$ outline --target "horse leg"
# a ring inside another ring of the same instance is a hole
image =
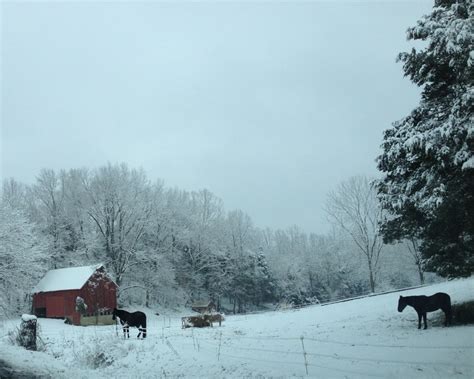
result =
[[[451,309],[447,308],[448,309],[443,310],[445,314],[445,327],[449,326],[447,325],[450,324],[451,324],[451,317],[452,317],[451,313]]]
[[[425,312],[423,313],[424,329],[427,329],[427,313]]]
[[[418,312],[418,329],[421,329],[421,322],[422,316],[421,312]]]

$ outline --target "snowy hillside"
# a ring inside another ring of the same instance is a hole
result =
[[[417,315],[410,306],[402,313],[397,312],[398,292],[325,306],[313,306],[306,309],[227,317],[221,327],[182,330],[179,315],[170,317],[149,315],[148,338],[144,340],[123,340],[113,326],[81,327],[66,325],[60,320],[40,319],[41,335],[46,345],[46,352],[29,352],[9,344],[7,334],[17,324],[17,320],[5,322],[0,326],[0,356],[12,366],[45,376],[74,378],[89,377],[141,378],[162,377],[277,377],[365,378],[372,377],[397,378],[470,378],[474,377],[474,326],[455,326],[446,328],[441,325],[439,312],[428,314],[429,330],[417,330]],[[441,291],[450,293],[453,303],[474,300],[474,278],[443,283],[423,288],[403,292],[404,295],[432,294]],[[134,328],[131,334],[136,337],[137,332]]]

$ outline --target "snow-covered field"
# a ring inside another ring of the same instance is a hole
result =
[[[154,316],[150,311],[147,340],[124,339],[116,334],[115,326],[81,327],[66,325],[60,320],[40,319],[41,335],[46,345],[46,352],[30,352],[9,343],[7,333],[19,323],[16,319],[0,323],[0,357],[12,365],[47,377],[62,378],[111,377],[115,378],[196,377],[216,378],[229,377],[279,377],[362,378],[374,377],[393,378],[474,378],[474,326],[456,326],[444,328],[438,320],[441,312],[428,313],[429,330],[418,330],[416,312],[408,306],[403,313],[397,313],[398,292],[325,306],[314,306],[303,309],[228,317],[221,327],[198,329],[181,329],[180,317]],[[453,303],[474,300],[474,278],[448,282],[403,292],[404,295],[432,294],[441,291],[450,293]],[[138,333],[136,329],[131,329],[133,336]]]

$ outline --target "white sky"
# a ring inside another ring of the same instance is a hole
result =
[[[41,168],[97,167],[108,162],[126,162],[133,167],[143,167],[151,179],[164,179],[166,185],[191,190],[207,188],[223,199],[227,209],[239,208],[250,214],[257,226],[283,228],[295,224],[308,231],[324,232],[328,229],[322,209],[327,193],[342,180],[357,174],[376,175],[375,159],[379,152],[383,131],[417,105],[420,91],[403,77],[401,64],[395,62],[396,54],[411,47],[405,38],[406,28],[431,9],[433,0],[410,1],[264,2],[77,2],[22,3],[2,2],[1,174],[31,184]]]

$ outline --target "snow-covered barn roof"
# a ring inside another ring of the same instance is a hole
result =
[[[72,290],[81,289],[87,281],[97,269],[103,267],[102,263],[97,265],[65,268],[48,271],[46,274],[34,288],[32,292],[34,293],[67,290]]]

